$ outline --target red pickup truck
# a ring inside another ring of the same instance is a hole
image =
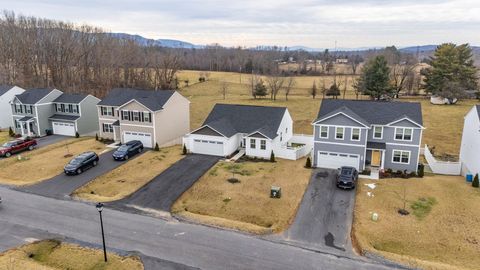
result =
[[[0,148],[0,156],[6,157],[10,157],[11,155],[22,151],[27,150],[31,151],[32,150],[37,146],[37,142],[35,139],[25,138],[22,138],[11,141],[10,141],[4,144]]]

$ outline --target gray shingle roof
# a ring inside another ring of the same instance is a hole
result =
[[[9,85],[0,85],[0,96],[4,95],[7,92],[15,86]]]
[[[81,117],[80,116],[72,115],[67,115],[55,114],[48,118],[51,120],[59,120],[70,121],[74,121]]]
[[[282,119],[287,109],[286,107],[278,107],[256,106],[228,104],[216,104],[204,122],[203,126],[207,125],[228,137],[230,137],[237,133],[245,133],[249,134],[254,132],[259,131],[266,136],[271,139],[275,138]]]
[[[29,89],[21,94],[15,96],[24,104],[34,104],[36,103],[46,96],[52,91],[55,90],[52,88],[40,88],[36,89]]]
[[[356,100],[345,100],[323,99],[316,121],[338,112],[342,111],[362,122],[368,123],[369,125],[374,124],[384,125],[403,118],[406,117],[415,122],[423,126],[422,112],[420,103],[412,102],[390,102],[378,101]],[[353,111],[354,115],[348,114]],[[357,119],[358,116],[362,119]]]
[[[52,102],[65,103],[77,104],[87,97],[87,94],[70,94],[64,93],[61,95]]]
[[[116,88],[111,90],[107,96],[103,100],[98,103],[98,105],[111,106],[119,106],[124,104],[134,99],[148,108],[153,111],[156,111],[162,109],[164,105],[176,91],[170,90],[157,90],[159,91],[127,88]]]
[[[367,149],[386,149],[386,143],[378,142],[367,142]]]

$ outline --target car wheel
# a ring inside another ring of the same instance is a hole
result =
[[[96,160],[94,162],[93,160],[93,165],[94,167],[98,165],[96,164],[98,164]]]
[[[138,153],[141,153],[143,149],[141,148],[139,148],[138,151]]]
[[[7,157],[7,158],[11,156],[11,154],[12,153],[9,152],[5,153],[5,157]]]
[[[127,160],[129,159],[129,156],[127,155],[125,155],[124,159]]]
[[[30,151],[34,150],[34,147],[32,145],[28,147],[29,152]]]
[[[81,174],[83,172],[81,168],[77,169],[76,172],[77,174]]]

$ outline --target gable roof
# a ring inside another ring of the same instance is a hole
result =
[[[0,85],[0,96],[4,95],[6,93],[15,86],[9,85]]]
[[[156,111],[162,109],[165,104],[176,91],[170,90],[157,90],[159,91],[128,88],[116,88],[111,90],[107,96],[103,100],[98,103],[98,105],[109,106],[120,106],[132,100],[135,100],[143,105],[152,111]]]
[[[64,93],[61,95],[52,102],[63,103],[70,103],[77,104],[79,103],[89,95],[85,94],[72,94]]]
[[[286,107],[278,107],[256,106],[229,104],[216,104],[201,127],[208,126],[227,137],[230,137],[238,133],[245,133],[250,134],[258,131],[271,139],[275,138],[281,122],[287,109]]]
[[[349,100],[327,99],[323,99],[317,118],[314,122],[321,120],[331,115],[339,112],[343,112],[359,121],[368,125],[385,125],[403,118],[407,118],[422,126],[423,122],[421,107],[421,103],[409,102],[391,102],[362,100]]]
[[[29,89],[21,94],[15,96],[19,99],[21,103],[26,104],[35,104],[55,89],[53,88],[39,88],[35,89]]]

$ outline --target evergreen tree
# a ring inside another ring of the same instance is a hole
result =
[[[316,83],[314,80],[312,87],[310,91],[310,95],[311,94],[313,99],[315,99],[315,98],[317,94],[318,89],[317,88]]]
[[[155,146],[154,151],[160,151],[160,149],[158,143],[156,143]]]
[[[265,85],[264,84],[263,80],[259,80],[255,86],[254,92],[254,96],[265,97],[267,94],[267,89]]]
[[[13,131],[12,127],[9,127],[9,135],[10,137],[14,137],[15,135],[14,131]]]
[[[480,175],[476,174],[472,182],[472,186],[476,188],[478,188],[480,185],[479,180],[479,176]]]
[[[275,162],[275,156],[273,151],[271,151],[270,160],[271,162]]]
[[[182,154],[185,155],[187,154],[187,149],[185,144],[183,145]]]
[[[373,99],[378,100],[383,97],[386,96],[392,97],[394,90],[390,82],[390,69],[384,56],[376,56],[367,63],[362,70],[362,72],[355,85],[356,90],[361,93],[368,95]]]
[[[305,168],[306,167],[307,168],[311,168],[312,167],[311,160],[310,156],[308,156],[306,160]]]

